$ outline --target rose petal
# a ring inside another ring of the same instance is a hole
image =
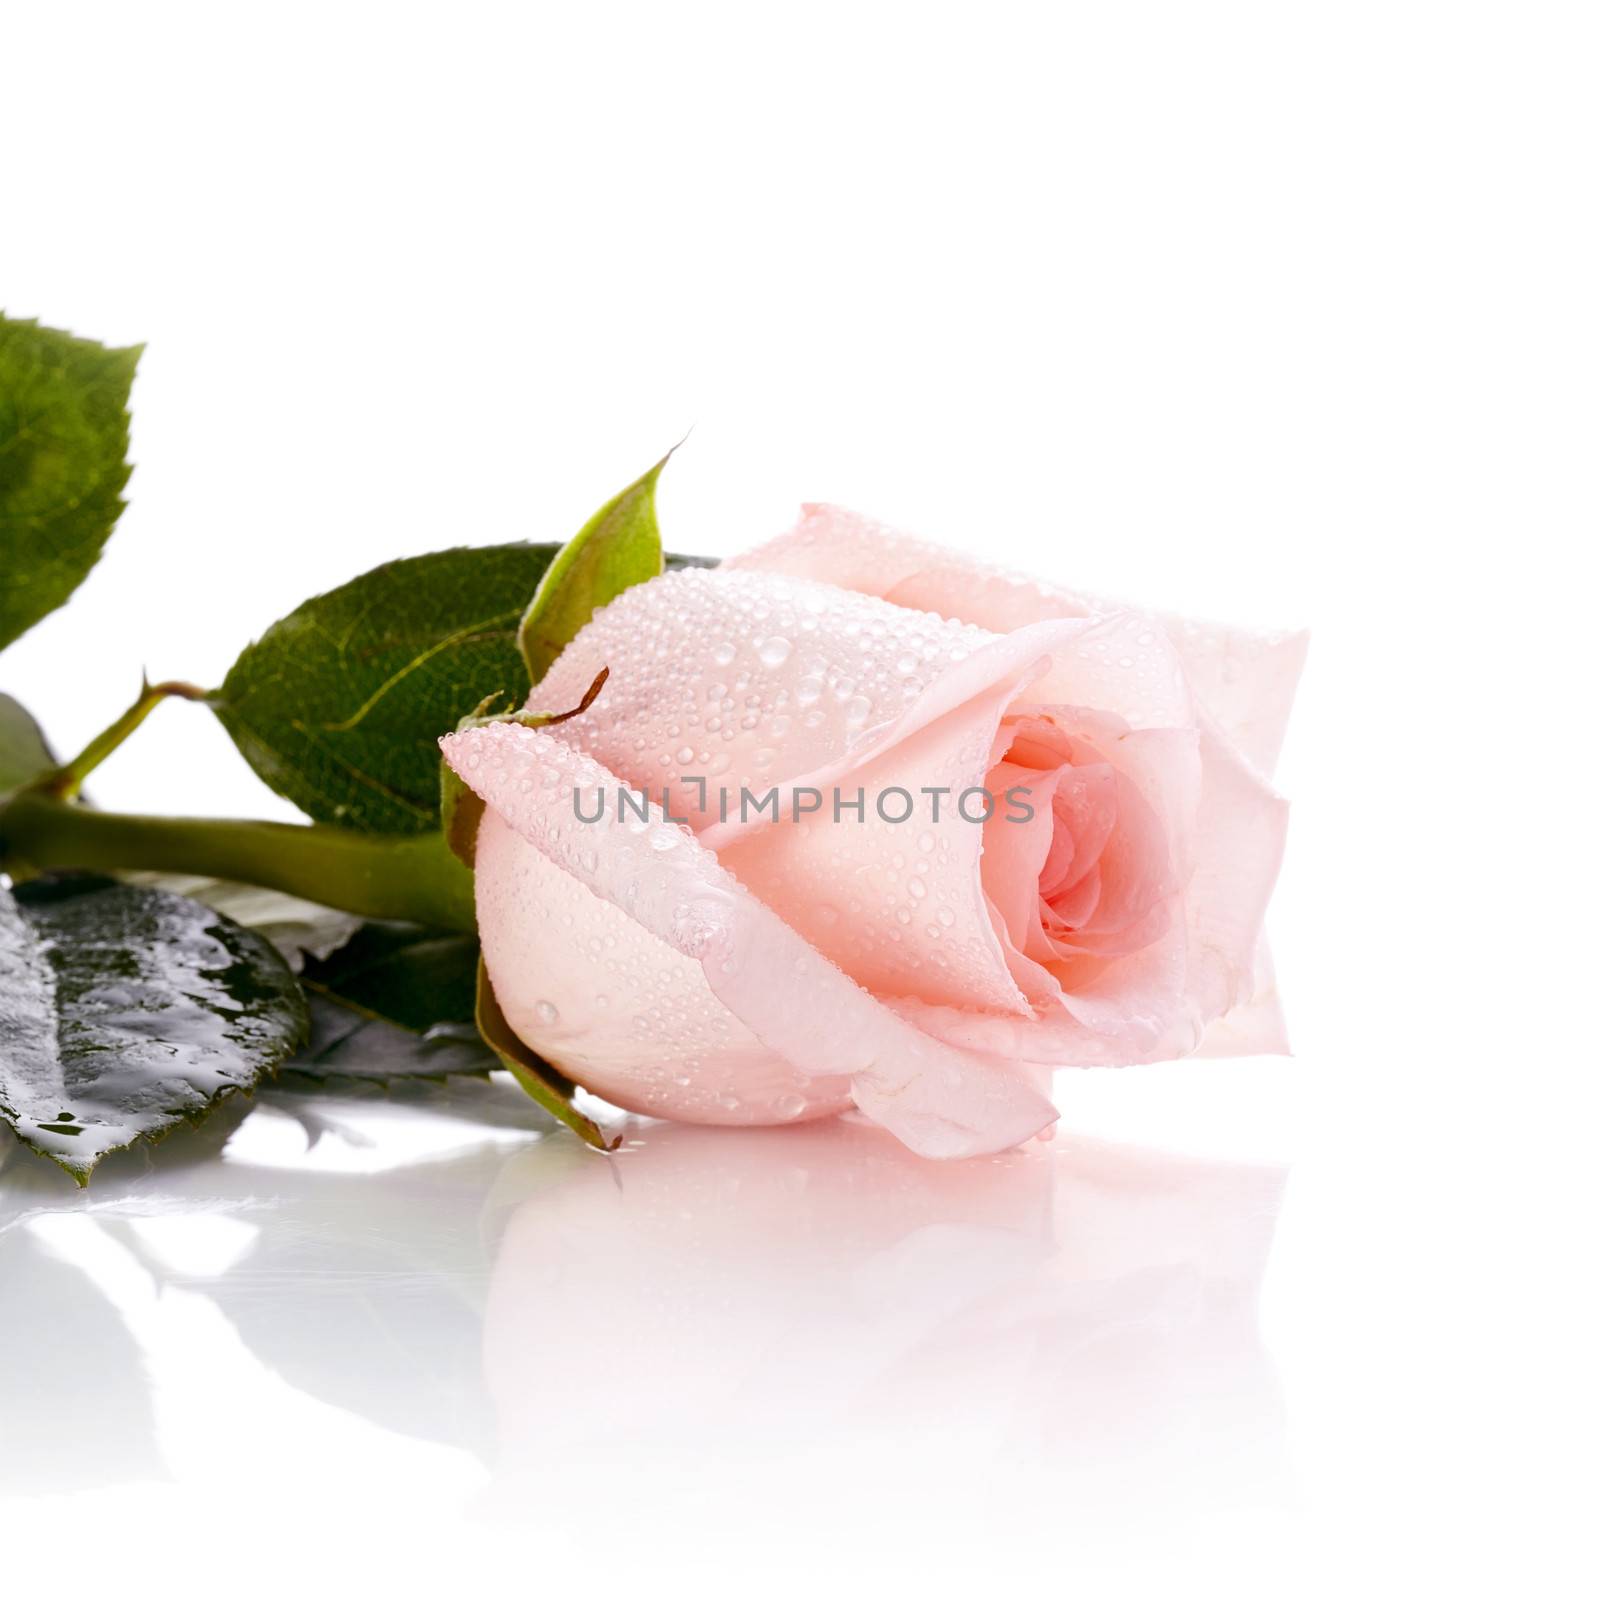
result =
[[[1002,637],[846,592],[763,575],[688,571],[637,586],[595,615],[563,653],[529,703],[537,711],[568,704],[604,665],[612,669],[605,690],[586,715],[551,729],[552,736],[592,756],[632,785],[654,789],[671,780],[673,809],[737,875],[856,980],[876,991],[1023,1013],[1032,988],[1018,983],[991,922],[980,879],[981,826],[958,815],[958,796],[984,783],[1000,718],[1033,681],[1104,657],[1104,621],[1052,621]],[[883,822],[875,801],[890,787],[908,791],[915,809],[907,822]],[[775,790],[780,821],[739,806],[742,789],[759,799]],[[796,798],[809,789],[821,795],[823,810],[795,821]],[[832,809],[835,790],[847,801],[864,791],[864,817]],[[852,709],[858,696],[880,710],[870,727]],[[948,789],[937,819],[924,789]]]
[[[834,1113],[851,1104],[848,1079],[803,1074],[762,1044],[714,994],[699,963],[657,938],[615,905],[595,894],[489,810],[480,825],[476,857],[478,917],[484,956],[500,1007],[516,1035],[586,1088],[629,1110],[702,1123],[746,1124],[796,1121]]]
[[[988,830],[980,820],[988,803],[981,794],[989,769],[994,733],[1016,686],[1006,680],[889,747],[830,792],[823,810],[795,824],[767,825],[736,836],[717,852],[724,865],[823,953],[874,994],[912,995],[934,1002],[1027,1014],[1029,999],[1013,976],[993,925],[979,860]],[[862,812],[831,813],[833,792],[846,799],[862,798]],[[929,790],[943,790],[935,820]],[[909,809],[909,820],[886,821]]]
[[[442,739],[446,761],[521,836],[601,899],[621,909],[647,932],[699,964],[711,991],[760,1042],[802,1072],[821,1078],[849,1076],[856,1105],[919,1153],[943,1158],[981,1154],[1009,1148],[1051,1124],[1057,1115],[1030,1072],[976,1053],[954,1050],[924,1034],[859,988],[738,882],[697,839],[653,809],[648,822],[621,821],[613,808],[593,825],[575,821],[574,794],[615,785],[616,775],[547,733],[502,722]],[[517,973],[506,977],[519,1006],[527,999]]]
[[[1013,945],[1023,951],[1040,932],[1040,893],[1047,862],[1060,850],[1070,863],[1072,845],[1070,831],[1055,827],[1054,795],[1063,772],[1044,772],[1004,760],[991,771],[990,782],[1001,802],[983,829],[982,880],[985,893],[1004,924]],[[1033,813],[1026,821],[1014,820],[1020,812],[1006,803],[1004,795],[1026,790],[1023,802]]]
[[[1001,641],[988,632],[834,588],[760,574],[694,569],[669,573],[628,590],[590,618],[533,692],[528,709],[548,713],[574,704],[602,667],[611,670],[602,694],[585,714],[552,730],[562,741],[589,754],[626,782],[658,793],[671,782],[674,813],[698,829],[722,822],[717,791],[731,794],[733,823],[724,825],[724,840],[737,825],[737,790],[822,782],[880,748],[886,736],[904,737],[1000,679],[1033,671],[1046,654],[1039,641],[1005,647],[975,670],[969,658]],[[705,778],[706,796],[686,780]]]
[[[1264,938],[1258,945],[1254,967],[1253,994],[1209,1025],[1195,1054],[1201,1057],[1238,1057],[1269,1054],[1287,1055],[1292,1053],[1269,950]]]
[[[915,1001],[895,1002],[895,1008],[922,1029],[956,1046],[1032,1063],[1055,1065],[1129,1064],[1192,1054],[1208,1025],[1250,999],[1255,992],[1258,931],[1277,873],[1287,825],[1287,804],[1207,726],[1199,731],[1200,784],[1193,823],[1194,867],[1182,897],[1183,913],[1160,939],[1137,952],[1107,961],[1083,955],[1061,965],[1063,989],[1058,1006],[1032,1019],[990,1015]]]
[[[826,582],[1002,632],[1045,619],[1101,615],[1126,609],[1120,604],[984,566],[954,552],[898,533],[849,511],[826,505],[807,505],[795,530],[724,564],[737,570],[774,572]],[[1188,680],[1220,730],[1264,776],[1271,777],[1309,642],[1305,632],[1259,631],[1162,614],[1157,618],[1181,658]],[[1056,698],[1083,704],[1107,704],[1094,696],[1070,693]]]

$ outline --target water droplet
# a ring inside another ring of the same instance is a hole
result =
[[[789,658],[792,648],[791,641],[780,635],[774,635],[762,641],[758,649],[758,655],[763,664],[770,668],[780,667]]]
[[[547,1000],[540,1000],[535,1006],[534,1011],[536,1020],[543,1025],[552,1025],[559,1020],[559,1012],[556,1006]]]
[[[736,653],[736,648],[731,642],[724,642],[717,647],[713,653],[713,660],[717,666],[727,666],[734,660]]]

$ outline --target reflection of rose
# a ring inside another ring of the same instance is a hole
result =
[[[540,1183],[553,1143],[522,1157],[532,1192],[510,1216],[497,1249],[485,1320],[485,1368],[498,1430],[498,1496],[507,1508],[537,1507],[553,1527],[591,1526],[596,1507],[626,1508],[631,1541],[706,1529],[684,1507],[716,1507],[717,1528],[736,1534],[764,1515],[785,1529],[826,1527],[830,1550],[862,1546],[858,1524],[883,1537],[905,1514],[931,1539],[960,1527],[989,1540],[1011,1524],[1059,1529],[1125,1518],[1163,1522],[1278,1495],[1283,1426],[1274,1379],[1256,1332],[1256,1300],[1281,1193],[1282,1171],[1197,1161],[1071,1137],[974,1164],[920,1162],[877,1129],[837,1121],[775,1130],[649,1126],[610,1163],[581,1162]]]
[[[714,571],[677,571],[631,590],[595,616],[556,662],[529,704],[541,712],[569,707],[603,666],[612,676],[591,712],[546,732],[496,724],[445,739],[447,759],[490,805],[477,852],[479,928],[498,999],[517,1034],[584,1085],[625,1106],[682,1120],[754,1123],[811,1118],[854,1104],[923,1154],[962,1155],[1003,1149],[1046,1127],[1056,1115],[1044,1093],[1049,1067],[1171,1058],[1196,1049],[1208,1024],[1247,1004],[1257,989],[1260,924],[1283,844],[1284,806],[1263,781],[1282,733],[1303,643],[1166,622],[988,572],[835,511],[811,509],[794,534]],[[638,817],[615,798],[619,783],[660,796],[669,782],[672,816]],[[1235,1030],[1234,1046],[1277,1047],[1274,1033]]]

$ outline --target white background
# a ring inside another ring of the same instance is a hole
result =
[[[1594,10],[1549,4],[832,5],[6,6],[0,36],[0,306],[89,336],[148,345],[135,392],[133,504],[79,597],[0,658],[0,680],[72,748],[131,700],[141,671],[216,681],[240,646],[301,599],[395,555],[523,537],[559,539],[691,427],[660,492],[670,545],[720,555],[783,530],[801,498],[824,498],[1070,584],[1239,621],[1312,626],[1314,649],[1279,780],[1297,806],[1272,927],[1298,1055],[1294,1063],[1206,1064],[1062,1085],[1066,1123],[1118,1139],[1294,1166],[1260,1300],[1261,1329],[1284,1392],[1293,1512],[1221,1520],[1181,1578],[1189,1592],[1311,1593],[1343,1571],[1346,1593],[1584,1593],[1593,1492],[1595,929],[1593,638],[1600,315]],[[200,708],[171,705],[94,780],[102,805],[283,816]],[[185,1561],[169,1531],[194,1472],[173,1487],[29,1502],[27,1525],[150,1539],[168,1586]],[[1042,1509],[996,1553],[1067,1586],[1075,1554]],[[278,1433],[276,1550],[330,1560],[334,1534],[294,1530],[295,1434]],[[749,1508],[697,1503],[714,1575],[776,1573],[715,1554]],[[829,1561],[919,1565],[848,1522]],[[214,1578],[251,1522],[186,1531]],[[529,1533],[525,1582],[562,1574],[570,1548]],[[1094,1593],[1148,1570],[1146,1545],[1112,1554]],[[624,1541],[636,1502],[590,1507]],[[793,1539],[817,1555],[806,1506],[796,1502]]]

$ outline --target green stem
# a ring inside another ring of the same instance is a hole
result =
[[[112,724],[93,739],[78,756],[47,776],[35,786],[42,791],[58,798],[69,799],[76,796],[85,778],[128,738],[162,700],[172,696],[202,702],[209,698],[207,691],[187,682],[172,680],[153,685],[144,682],[139,699]]]
[[[451,853],[440,833],[404,837],[366,835],[327,826],[144,816],[98,811],[37,790],[19,793],[0,809],[0,863],[12,870],[60,868],[169,871],[215,877],[272,888],[365,917],[410,921],[464,932],[474,929],[472,874]]]

